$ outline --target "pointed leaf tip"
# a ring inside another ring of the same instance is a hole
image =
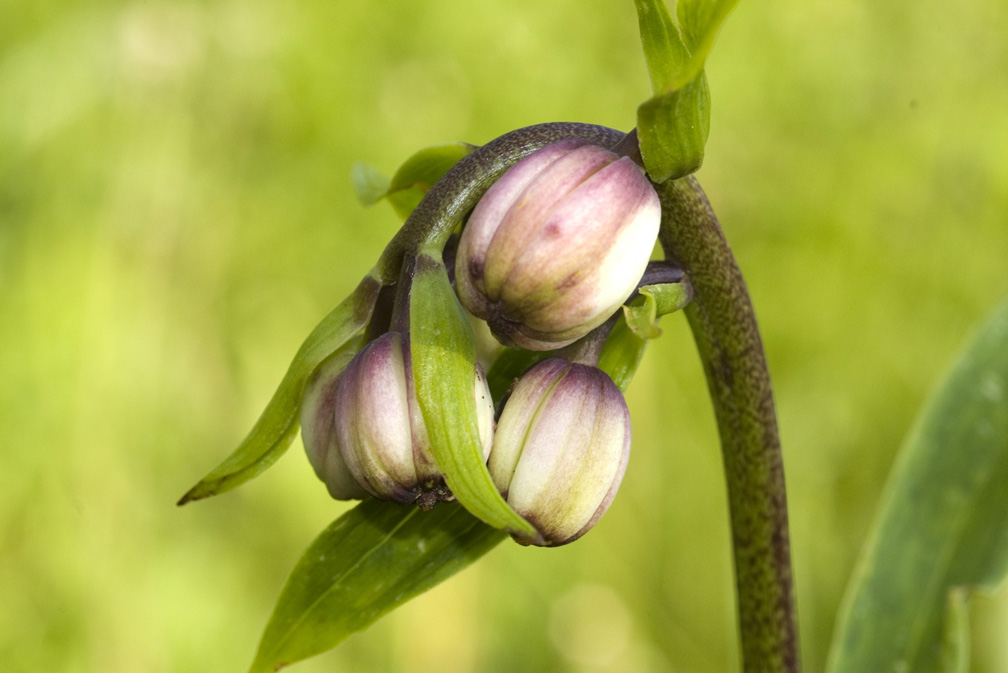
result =
[[[353,293],[323,319],[301,346],[269,403],[249,433],[236,450],[187,492],[178,502],[179,506],[228,491],[255,477],[274,464],[289,447],[298,431],[298,415],[307,382],[319,365],[331,357],[341,357],[348,361],[363,343],[363,336],[359,333],[369,321],[382,285],[369,274],[358,286]]]

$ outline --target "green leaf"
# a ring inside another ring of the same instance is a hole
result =
[[[966,670],[965,610],[960,605],[969,591],[994,589],[1008,574],[1008,338],[1008,306],[1006,302],[981,329],[920,415],[902,450],[889,481],[884,502],[842,610],[828,668],[831,673],[860,673],[864,671],[912,671],[916,673]]]
[[[738,0],[678,0],[676,7],[677,18],[687,48],[691,55],[690,62],[684,67],[680,77],[680,81],[690,78],[702,69],[707,55],[712,47],[718,31],[724,20],[737,4]]]
[[[643,49],[653,92],[664,92],[674,85],[676,76],[685,66],[689,59],[690,52],[680,35],[679,30],[668,10],[664,0],[635,0]]]
[[[299,349],[274,395],[248,435],[235,451],[184,495],[177,504],[181,505],[228,491],[260,474],[273,464],[288,448],[298,430],[298,415],[307,382],[317,367],[339,351],[338,357],[351,356],[360,346],[360,342],[354,338],[370,319],[381,285],[369,274],[359,285],[354,292],[320,322]]]
[[[389,611],[438,584],[478,559],[506,537],[504,533],[482,523],[456,503],[440,504],[429,512],[385,501],[367,500],[341,516],[315,540],[300,559],[283,589],[262,638],[249,673],[266,673],[333,648],[353,633],[365,628]]]
[[[453,166],[477,147],[460,141],[428,147],[419,151],[406,160],[393,177],[389,186],[387,198],[399,216],[405,219],[412,212],[429,189]]]
[[[654,95],[638,108],[638,133],[641,153],[649,175],[655,182],[678,178],[696,171],[702,164],[705,144],[709,133],[710,107],[710,94],[703,68],[720,26],[738,0],[679,0],[676,5],[676,22],[671,18],[663,0],[635,0],[641,37]]]
[[[453,292],[439,251],[429,250],[417,256],[410,298],[410,335],[412,366],[417,397],[432,445],[432,451],[447,484],[459,501],[473,514],[490,525],[530,537],[537,535],[533,527],[506,504],[495,488],[484,461],[478,431],[474,394],[475,351],[471,327]]]
[[[691,300],[691,292],[687,283],[666,283],[666,284],[643,286],[639,290],[641,296],[623,307],[623,312],[606,341],[599,360],[599,368],[606,372],[621,390],[625,392],[641,360],[648,341],[661,335],[658,319],[662,316],[683,309]]]
[[[390,180],[376,168],[363,162],[358,162],[353,167],[351,173],[351,179],[357,198],[364,207],[373,205],[385,197],[389,190]]]
[[[705,145],[709,134],[710,118],[710,94],[705,73],[701,71],[684,86],[656,95],[639,106],[637,116],[637,124],[640,150],[647,172],[652,180],[659,183],[693,173],[702,165]]]
[[[367,207],[386,197],[400,218],[406,219],[430,188],[457,162],[474,150],[476,146],[460,142],[433,146],[420,150],[407,159],[390,179],[370,165],[360,162],[353,167],[352,180],[359,201]]]

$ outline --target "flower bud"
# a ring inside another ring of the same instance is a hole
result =
[[[538,530],[548,546],[565,544],[579,538],[597,522],[614,498],[627,466],[631,437],[629,412],[622,394],[606,373],[595,367],[550,358],[534,366],[517,383],[499,419],[488,466],[495,485],[512,507]]]
[[[513,166],[488,190],[471,215],[459,241],[455,268],[456,288],[462,305],[473,314],[487,321],[496,336],[504,343],[534,350],[551,350],[573,342],[604,322],[631,294],[644,271],[657,237],[661,214],[658,196],[641,168],[627,157],[621,157],[602,147],[580,140],[565,140],[538,150]]]
[[[366,491],[376,497],[404,503],[415,503],[430,509],[438,500],[451,498],[431,451],[427,430],[415,395],[408,337],[391,331],[371,342],[355,356],[340,378],[334,397],[334,443],[354,480]],[[482,369],[477,366],[474,375],[474,395],[477,411],[477,420],[484,456],[488,455],[492,442],[494,410],[492,400]]]
[[[326,485],[333,498],[343,500],[364,498],[369,495],[357,482],[349,470],[336,443],[335,417],[336,393],[349,357],[335,357],[324,363],[309,382],[302,402],[300,415],[301,435],[309,461],[318,476]]]

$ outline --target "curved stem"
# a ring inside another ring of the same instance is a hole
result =
[[[657,186],[664,216],[659,238],[667,257],[684,268],[694,287],[694,299],[685,310],[703,364],[717,419],[728,488],[738,600],[744,673],[796,673],[800,668],[790,554],[784,474],[770,378],[753,307],[743,278],[710,205],[698,182],[692,176]]]
[[[423,244],[441,249],[462,218],[472,209],[492,183],[517,161],[536,150],[556,142],[571,138],[580,138],[609,147],[619,142],[627,134],[607,127],[587,124],[561,122],[529,126],[503,135],[470,153],[449,170],[427,193],[382,254],[376,269],[380,281],[385,284],[394,282],[399,272],[404,254],[418,251]]]

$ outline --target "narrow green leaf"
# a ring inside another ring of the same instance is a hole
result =
[[[389,190],[390,180],[376,168],[364,162],[358,162],[353,167],[351,173],[351,179],[357,198],[364,207],[373,205],[385,197]]]
[[[269,467],[286,451],[298,431],[298,414],[307,381],[318,366],[344,347],[343,355],[354,352],[360,347],[353,337],[368,323],[380,289],[379,283],[369,274],[359,285],[354,292],[320,322],[299,349],[274,395],[248,435],[235,451],[184,495],[177,504],[181,505],[228,491],[260,474]]]
[[[637,124],[640,148],[646,169],[651,179],[658,183],[688,175],[698,170],[703,161],[705,144],[709,134],[710,118],[710,93],[705,73],[701,70],[683,87],[656,95],[639,106],[637,116]]]
[[[661,335],[662,331],[658,325],[658,320],[661,316],[683,309],[692,297],[687,283],[664,283],[666,284],[643,286],[639,291],[641,296],[623,307],[623,312],[606,341],[599,360],[599,368],[606,372],[621,390],[625,392],[641,360],[648,341]]]
[[[461,142],[456,142],[429,147],[419,151],[406,160],[394,175],[388,188],[388,199],[398,215],[404,219],[412,212],[429,189],[456,163],[474,150],[476,146]]]
[[[668,90],[674,83],[674,78],[685,66],[689,59],[690,53],[683,41],[678,29],[669,12],[664,0],[635,0],[642,44],[653,92],[658,93]]]
[[[828,668],[831,673],[860,673],[864,671],[912,671],[916,673],[966,670],[965,612],[955,606],[969,591],[994,589],[1008,574],[1008,428],[1008,306],[1006,302],[981,329],[920,415],[895,465],[880,514],[850,588],[838,623]]]
[[[359,162],[353,166],[351,177],[358,199],[364,206],[371,206],[386,197],[400,218],[406,219],[430,188],[456,163],[477,147],[461,141],[428,147],[417,152],[407,159],[390,179],[368,164]]]
[[[702,67],[716,37],[718,31],[724,20],[737,4],[738,0],[678,0],[676,7],[677,19],[687,48],[691,55],[690,63],[685,66],[681,75],[683,79],[692,78]]]
[[[534,528],[507,505],[494,486],[484,461],[479,439],[474,396],[475,349],[470,325],[452,289],[439,251],[427,251],[417,256],[410,298],[410,335],[412,366],[418,402],[424,417],[435,458],[447,484],[457,498],[469,511],[489,525],[530,536],[536,535]]]
[[[656,182],[682,177],[698,170],[703,161],[704,149],[709,132],[710,94],[703,68],[720,26],[738,0],[679,0],[676,5],[676,22],[670,17],[663,0],[635,0],[646,61],[655,95],[638,107],[638,131],[641,153],[649,175]]]
[[[456,503],[440,504],[429,512],[385,501],[367,500],[337,519],[311,545],[298,562],[282,591],[262,638],[249,673],[266,673],[333,648],[353,633],[365,628],[389,611],[438,584],[478,559],[506,537],[505,533],[485,525]]]

